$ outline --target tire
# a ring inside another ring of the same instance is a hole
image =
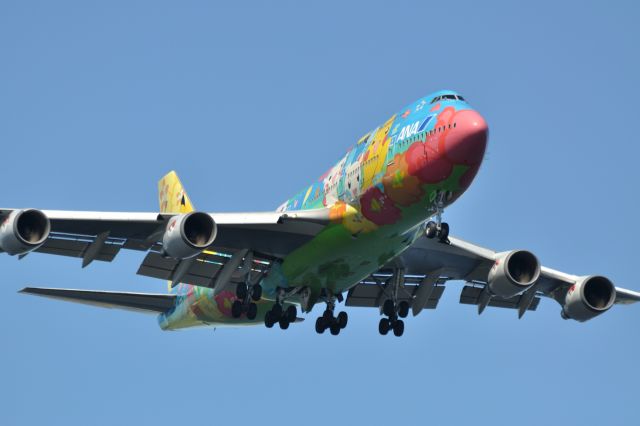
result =
[[[242,307],[243,309],[242,302],[239,300],[235,300],[232,305],[231,312],[233,318],[239,318],[242,314]]]
[[[388,299],[384,302],[383,307],[383,312],[386,316],[391,317],[395,315],[395,307],[393,301],[389,299]]]
[[[295,321],[297,317],[297,310],[296,306],[292,305],[289,305],[286,310],[284,317],[291,323],[295,322]]]
[[[283,311],[282,305],[278,304],[280,303],[275,303],[277,304],[274,304],[271,310],[274,316],[274,317],[279,319],[282,315]]]
[[[237,298],[242,300],[246,299],[247,293],[247,286],[243,283],[238,283],[236,287],[236,294]]]
[[[395,336],[399,337],[403,335],[404,329],[404,322],[401,320],[397,320],[393,325],[393,332]]]
[[[257,305],[254,303],[250,303],[248,307],[247,313],[246,315],[249,320],[255,320],[255,319],[257,315]]]
[[[343,329],[347,326],[348,320],[348,314],[345,312],[343,311],[339,313],[337,317],[337,321],[341,329]]]
[[[252,298],[254,301],[258,301],[261,299],[262,293],[262,287],[259,285],[254,285],[253,287]]]
[[[290,324],[288,320],[284,317],[281,317],[279,321],[279,325],[282,330],[287,330]]]
[[[407,301],[403,301],[399,303],[398,308],[398,316],[401,318],[405,318],[408,316],[410,307],[408,302]]]
[[[273,315],[271,311],[268,311],[265,316],[265,320],[264,320],[266,328],[272,328],[275,323],[275,322],[273,319]]]
[[[448,241],[449,231],[449,227],[448,223],[442,223],[439,237],[440,241],[444,242]]]
[[[426,226],[425,235],[426,237],[431,239],[434,238],[437,234],[437,225],[434,221],[429,221]]]
[[[339,323],[338,325],[337,321],[331,324],[329,328],[330,328],[330,333],[335,336],[339,334],[341,329]]]
[[[325,322],[323,317],[318,317],[316,321],[315,328],[317,333],[319,334],[323,334],[326,329]]]
[[[390,321],[386,318],[381,318],[379,324],[379,333],[382,335],[387,335],[389,331],[390,327]]]

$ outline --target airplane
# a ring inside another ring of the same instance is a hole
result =
[[[415,101],[360,138],[332,168],[272,212],[209,213],[196,210],[175,172],[167,173],[158,183],[159,212],[104,212],[25,209],[0,209],[0,250],[21,258],[32,252],[82,258],[82,268],[96,261],[111,262],[122,249],[146,252],[137,274],[168,281],[168,292],[158,294],[27,287],[20,292],[111,308],[119,308],[156,314],[162,330],[174,330],[197,326],[279,325],[282,330],[302,320],[298,312],[310,313],[315,305],[325,305],[315,322],[315,332],[337,335],[348,325],[348,315],[345,310],[336,314],[336,305],[344,301],[346,306],[375,308],[379,313],[378,333],[403,336],[405,317],[419,315],[424,309],[435,309],[449,281],[465,281],[459,298],[462,304],[476,305],[479,315],[488,307],[513,308],[521,319],[527,311],[535,311],[542,298],[555,300],[560,306],[561,318],[584,322],[608,311],[613,305],[640,302],[640,293],[617,287],[604,275],[574,275],[547,268],[529,250],[494,251],[449,235],[449,227],[442,214],[470,187],[483,161],[488,138],[487,121],[456,91],[442,90]]]

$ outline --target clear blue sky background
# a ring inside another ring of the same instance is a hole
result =
[[[156,211],[156,182],[167,170],[177,169],[197,207],[209,211],[269,210],[324,172],[357,138],[412,101],[442,87],[458,90],[487,118],[491,131],[487,159],[472,188],[445,214],[454,234],[496,249],[528,248],[548,266],[577,274],[604,273],[618,285],[640,290],[637,268],[638,214],[638,124],[640,15],[634,2],[399,2],[174,2],[0,2],[0,141],[2,149],[0,205],[56,209]],[[284,332],[278,329],[195,329],[172,333],[160,332],[154,317],[69,304],[16,294],[24,285],[162,292],[166,283],[135,275],[142,253],[121,253],[112,264],[96,263],[81,271],[79,260],[33,254],[22,260],[0,257],[0,425],[47,424],[263,424],[465,424],[638,424],[640,306],[618,307],[586,325],[561,320],[557,303],[544,299],[538,310],[519,321],[514,311],[489,309],[480,318],[473,307],[458,304],[460,282],[449,286],[438,309],[408,320],[403,339],[377,334],[377,311],[351,309],[349,328],[337,338],[315,335],[312,318]]]

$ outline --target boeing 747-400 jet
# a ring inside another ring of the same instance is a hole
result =
[[[489,132],[485,120],[457,92],[439,91],[408,106],[362,137],[339,161],[322,176],[271,212],[211,213],[196,211],[174,171],[159,181],[159,212],[141,213],[0,209],[0,250],[21,257],[33,252],[81,258],[83,268],[94,261],[111,262],[123,248],[146,253],[137,274],[169,281],[168,293],[154,294],[26,287],[21,292],[83,303],[157,313],[161,329],[172,330],[202,325],[229,326],[264,324],[268,329],[277,324],[283,330],[299,320],[299,311],[309,313],[317,303],[325,306],[315,323],[317,333],[339,334],[349,320],[346,312],[335,313],[336,304],[345,301],[346,306],[374,308],[380,312],[379,334],[403,335],[405,318],[436,307],[449,281],[464,281],[459,303],[476,305],[480,314],[488,307],[512,308],[521,316],[536,309],[542,298],[553,299],[560,305],[562,318],[584,322],[609,310],[613,305],[640,302],[640,293],[616,287],[605,275],[571,275],[544,267],[529,250],[493,251],[449,235],[449,225],[442,220],[444,209],[456,201],[471,185],[483,160]]]

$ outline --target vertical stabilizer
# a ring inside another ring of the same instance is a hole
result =
[[[158,183],[160,210],[161,213],[187,213],[194,210],[193,206],[175,171],[171,171],[162,178]]]

